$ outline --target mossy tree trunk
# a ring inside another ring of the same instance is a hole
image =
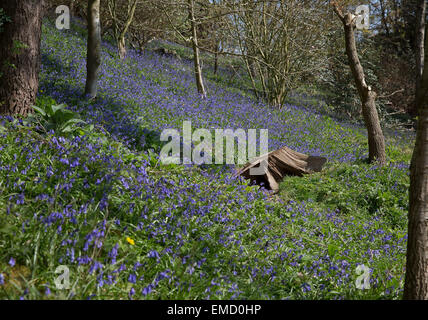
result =
[[[39,83],[38,75],[40,64],[40,43],[44,0],[2,0],[1,5],[10,21],[5,23],[3,30],[0,34],[0,114],[17,115],[25,115],[30,112],[35,101]]]

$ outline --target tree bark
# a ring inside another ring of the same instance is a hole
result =
[[[339,8],[336,5],[334,8],[336,13],[342,21],[344,27],[346,51],[351,69],[358,91],[362,106],[362,112],[365,124],[368,134],[369,156],[369,161],[372,162],[376,161],[381,165],[386,164],[385,145],[384,135],[381,128],[375,101],[377,94],[371,87],[366,84],[364,71],[359,59],[356,44],[354,31],[356,27],[354,16],[350,13],[343,14]]]
[[[44,0],[24,0],[20,1],[12,0],[5,0],[0,3],[6,15],[10,18],[11,22],[5,22],[3,33],[0,33],[0,114],[15,115],[15,114],[24,115],[30,112],[35,101],[39,82],[38,73],[40,65],[40,42]]]
[[[100,9],[100,0],[88,0],[87,19],[88,30],[87,51],[87,74],[85,90],[85,95],[88,95],[90,99],[96,98],[97,93],[97,83],[98,79],[99,67],[101,63],[101,39],[100,16],[99,17]]]
[[[214,74],[217,74],[218,68],[218,51],[215,52],[214,61]]]
[[[417,6],[416,17],[416,42],[415,49],[416,71],[416,93],[415,97],[418,97],[419,93],[420,87],[424,66],[424,49],[425,27],[426,5],[426,0],[418,0]]]
[[[74,4],[75,6],[75,0],[70,0],[69,3],[69,5],[70,15],[73,16],[75,15],[75,9]]]
[[[193,51],[194,61],[195,77],[198,93],[204,98],[206,97],[206,93],[205,88],[203,83],[202,72],[200,62],[199,50],[198,45],[197,31],[194,13],[194,0],[188,0],[188,4],[189,18],[191,26],[191,32],[192,36],[191,38]]]
[[[137,6],[138,0],[134,0],[131,7],[129,8],[128,6],[128,12],[127,19],[120,33],[118,41],[118,50],[119,58],[123,60],[126,56],[127,51],[126,48],[125,36],[131,24],[134,17],[135,11]]]
[[[404,36],[405,40],[407,40],[411,47],[414,52],[416,42],[415,40],[416,36],[415,33],[417,25],[416,18],[416,9],[420,0],[402,0],[401,9],[401,14],[403,18],[404,26]]]
[[[118,42],[118,54],[120,59],[123,60],[126,56],[127,51],[126,49],[125,38],[123,37],[121,37]]]
[[[418,115],[417,132],[415,147],[412,158],[410,171],[409,212],[406,270],[404,292],[403,298],[407,300],[415,300],[428,299],[428,63],[427,59],[428,55],[428,36],[425,40],[425,52],[424,67],[421,79],[419,94],[417,98]],[[425,32],[427,32],[427,26],[425,26]]]
[[[384,0],[380,0],[379,3],[380,3],[381,15],[381,21],[385,31],[387,37],[391,36],[390,35],[389,27],[386,20],[387,16]]]

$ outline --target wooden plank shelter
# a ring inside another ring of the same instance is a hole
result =
[[[306,155],[295,151],[285,146],[281,148],[256,158],[247,163],[243,168],[239,170],[238,174],[242,176],[246,179],[250,179],[252,183],[255,183],[275,192],[279,191],[279,184],[285,176],[289,175],[296,176],[301,176],[305,174],[310,174],[314,172],[320,172],[327,159],[323,157]],[[257,170],[250,170],[253,168]]]

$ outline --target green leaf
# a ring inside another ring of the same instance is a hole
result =
[[[328,246],[328,253],[330,257],[334,257],[337,251],[338,251],[338,247],[332,243],[331,242]]]
[[[46,112],[47,116],[53,117],[52,116],[54,115],[53,106],[48,104],[46,107]]]
[[[72,125],[75,124],[80,123],[84,123],[86,122],[82,120],[77,118],[72,118],[74,119],[71,119],[67,121],[62,125],[65,126]]]
[[[42,109],[36,106],[33,106],[33,109],[38,113],[45,117],[46,116],[46,112]]]
[[[51,107],[53,114],[57,113],[60,110],[64,110],[66,106],[65,104],[60,104],[58,105],[52,105]]]

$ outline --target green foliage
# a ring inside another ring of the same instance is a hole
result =
[[[28,45],[18,40],[14,40],[12,50],[13,54],[16,55],[20,54],[22,49],[28,49],[29,47]]]
[[[330,61],[327,70],[323,72],[318,84],[319,88],[323,94],[323,99],[331,109],[329,113],[343,119],[361,120],[361,103],[352,73],[349,64],[348,59],[344,45],[343,32],[342,28],[338,28],[337,30],[331,33],[331,44]],[[357,49],[360,61],[364,69],[365,77],[367,83],[379,93],[382,89],[379,84],[379,74],[381,66],[381,59],[382,47],[377,44],[373,39],[369,38],[367,34],[356,33]],[[378,112],[382,113],[385,107],[382,101],[377,101]]]
[[[104,130],[87,130],[80,136],[78,116],[48,96],[38,96],[35,113],[29,120],[42,135],[30,128],[5,121],[0,122],[0,273],[4,278],[4,285],[0,285],[0,298],[24,299],[231,299],[400,299],[403,285],[408,178],[411,143],[407,135],[399,145],[396,134],[388,139],[395,140],[387,147],[388,167],[380,168],[344,157],[341,162],[330,163],[322,173],[301,177],[287,177],[282,184],[279,195],[266,197],[254,186],[248,186],[246,181],[230,183],[229,172],[222,166],[189,167],[178,165],[161,165],[158,158],[159,140],[157,132],[146,130],[153,118],[135,116],[139,129],[134,131],[136,143],[142,145],[145,152],[124,144]],[[361,127],[344,125],[325,116],[315,115],[321,120],[311,127],[306,125],[315,114],[284,109],[280,112],[269,114],[266,118],[278,117],[284,125],[292,123],[288,135],[277,138],[288,144],[297,135],[309,150],[322,143],[325,149],[339,153],[348,148],[364,155],[366,138]],[[130,98],[117,105],[106,101],[101,112],[135,111],[143,107],[156,112],[156,102],[137,103]],[[163,72],[156,73],[147,65],[136,74],[172,88],[174,92],[187,90]],[[355,267],[363,263],[372,269],[370,290],[360,290],[355,288]],[[55,287],[55,268],[61,264],[70,266],[72,287],[61,291]],[[158,121],[179,126],[182,120],[178,114],[161,111],[154,116]],[[90,102],[79,102],[77,98],[68,102],[84,116]],[[61,36],[48,32],[44,34],[53,45],[63,44]],[[219,109],[226,125],[234,120],[228,109]],[[103,270],[96,270],[93,263],[84,263],[86,256],[103,265]],[[156,279],[156,286],[148,296],[141,292]],[[67,82],[55,81],[55,90],[67,89]],[[126,85],[126,81],[110,79],[119,89]],[[97,116],[97,126],[106,126],[106,119]],[[160,253],[159,260],[148,255],[153,249]],[[72,44],[84,46],[84,40],[75,38]],[[105,59],[111,69],[118,62]],[[215,81],[225,82],[227,77],[218,77]],[[100,98],[112,93],[100,92]],[[65,137],[57,137],[55,133],[64,133]],[[60,59],[63,65],[72,62]],[[8,263],[13,256],[17,263]],[[76,118],[76,124],[67,122]],[[115,262],[112,253],[116,247]],[[168,274],[168,280],[159,276]]]
[[[3,25],[7,22],[11,22],[11,20],[5,13],[3,8],[0,8],[0,34],[3,30]]]
[[[55,100],[49,97],[39,97],[35,106],[33,106],[35,113],[31,115],[26,119],[27,123],[36,123],[40,124],[39,128],[41,128],[46,132],[51,130],[60,135],[73,134],[81,128],[76,125],[86,123],[80,119],[76,113],[67,109],[65,104],[56,104]]]
[[[287,177],[280,186],[283,196],[287,199],[302,201],[313,201],[317,207],[324,207],[332,209],[338,209],[343,215],[355,215],[364,216],[366,220],[376,216],[382,216],[391,227],[405,228],[407,221],[409,177],[407,171],[397,167],[397,163],[392,163],[385,167],[380,167],[361,163],[359,164],[335,164],[323,172],[303,177]],[[404,169],[408,168],[404,164]]]
[[[27,299],[85,299],[95,294],[97,299],[127,298],[132,287],[137,292],[135,299],[145,298],[140,294],[145,285],[165,270],[171,270],[174,281],[160,280],[150,299],[174,299],[231,298],[239,287],[240,297],[251,299],[278,298],[297,299],[360,299],[399,298],[397,293],[387,288],[403,286],[401,281],[404,253],[392,250],[393,260],[387,253],[370,256],[370,250],[397,243],[403,236],[402,231],[393,229],[387,220],[375,221],[361,211],[343,211],[340,216],[332,217],[327,214],[322,202],[307,202],[309,189],[326,185],[318,194],[331,192],[330,202],[339,195],[340,177],[351,178],[355,172],[379,174],[378,169],[362,164],[332,166],[326,173],[300,178],[290,178],[285,181],[286,190],[295,194],[288,204],[256,198],[249,201],[244,192],[238,192],[235,187],[201,174],[198,169],[179,166],[158,166],[154,155],[134,153],[107,135],[89,133],[87,137],[97,151],[92,153],[68,139],[60,140],[51,135],[44,136],[42,144],[31,132],[7,127],[8,135],[0,135],[0,146],[5,147],[0,154],[0,163],[10,163],[13,158],[18,170],[10,172],[0,171],[0,181],[6,181],[5,175],[17,184],[0,185],[0,222],[0,271],[5,277],[5,284],[0,291],[0,297],[16,299],[23,295]],[[137,196],[117,179],[96,181],[107,174],[133,181],[139,177],[138,172],[144,160],[148,161],[149,185],[161,185],[166,178],[169,184],[180,186],[183,179],[189,179],[196,190],[185,193],[187,186],[183,186],[183,193],[175,192],[168,197],[150,196]],[[71,255],[69,243],[77,243],[73,256],[80,257],[87,254],[105,265],[102,273],[118,275],[113,285],[100,285],[101,273],[90,271],[90,265],[71,263],[69,258],[60,263],[59,258]],[[360,263],[370,266],[374,282],[370,290],[357,290],[353,284],[358,276],[354,269]],[[81,249],[87,238],[105,220],[107,227],[101,250],[94,245],[87,252]],[[66,264],[70,269],[71,288],[64,290],[55,289],[54,279],[58,276],[53,272],[59,264]],[[185,236],[177,257],[165,253],[157,260],[147,256],[148,252],[177,247],[176,234]],[[64,181],[61,173],[69,171],[69,166],[63,163],[64,152],[83,163]],[[399,174],[393,175],[380,169],[383,191],[388,189],[394,181],[407,180]],[[161,242],[150,236],[166,223],[171,224]],[[374,184],[375,180],[368,177],[359,182],[355,182],[352,191],[360,190],[361,196],[364,183]],[[66,205],[66,212],[83,212],[57,220],[53,219]],[[392,240],[371,239],[381,227]],[[124,162],[106,166],[103,160],[121,156]],[[177,206],[183,195],[191,195],[193,202],[183,206]],[[188,215],[190,210],[207,208],[207,215]],[[55,171],[44,184],[30,181],[44,179],[50,168]],[[117,245],[117,262],[111,263],[110,252]],[[54,202],[36,199],[36,195],[52,195]],[[143,212],[148,212],[143,228],[137,228]],[[105,196],[108,200],[108,210],[98,209]],[[355,196],[349,200],[349,208],[356,208]],[[115,272],[123,263],[128,267],[120,273]],[[214,191],[219,195],[214,199],[205,197]],[[7,264],[11,256],[16,258],[16,265]],[[139,281],[131,283],[128,278],[134,274]],[[395,198],[403,190],[399,189],[390,193]],[[19,202],[19,193],[25,194],[25,201]],[[14,199],[7,209],[6,204],[10,196]],[[244,187],[246,191],[255,191],[257,187]],[[385,204],[393,200],[381,195]],[[182,234],[181,222],[189,231]],[[145,267],[133,269],[135,262]],[[33,159],[30,166],[27,160],[32,153]],[[37,145],[38,151],[34,153],[31,145]],[[49,219],[54,221],[50,224],[42,223]],[[337,280],[349,279],[345,284]],[[344,196],[336,203],[346,201]],[[175,280],[184,285],[177,287]],[[313,268],[319,274],[314,277]],[[224,222],[220,217],[228,217]]]

